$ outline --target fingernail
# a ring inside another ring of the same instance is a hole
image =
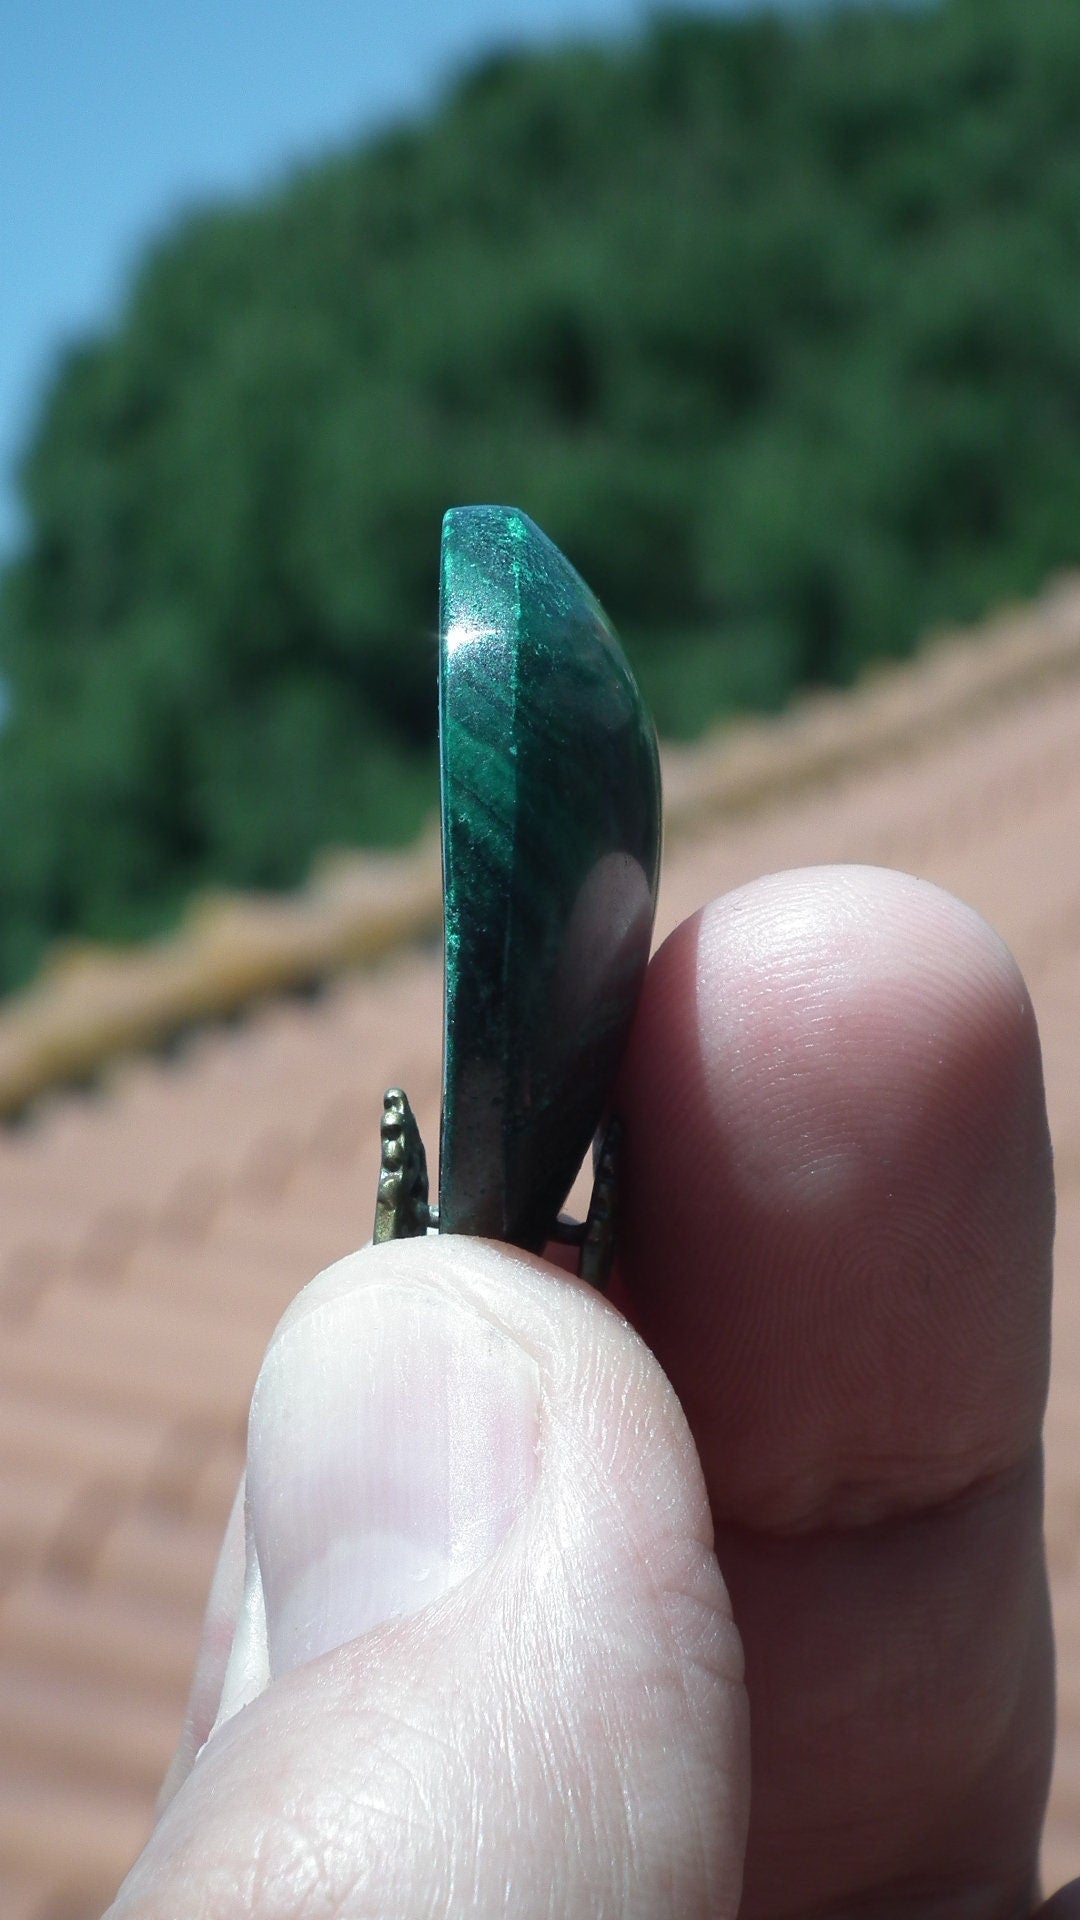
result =
[[[256,1387],[249,1434],[248,1490],[264,1593],[270,1672],[275,1677],[377,1626],[435,1602],[489,1561],[528,1502],[537,1474],[539,1378],[536,1362],[513,1338],[473,1309],[422,1288],[370,1285],[326,1301],[290,1325],[271,1349]]]

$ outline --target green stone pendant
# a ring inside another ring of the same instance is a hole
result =
[[[450,510],[443,525],[440,630],[440,731],[446,968],[444,1073],[439,1209],[428,1208],[424,1152],[405,1096],[395,1089],[386,1096],[376,1240],[421,1232],[436,1221],[440,1231],[492,1237],[538,1251],[553,1237],[583,1242],[582,1272],[601,1282],[610,1261],[617,1176],[617,1133],[611,1127],[598,1156],[593,1204],[583,1229],[560,1222],[559,1211],[604,1113],[641,987],[651,939],[660,861],[660,779],[655,733],[617,638],[597,602],[561,553],[525,515],[511,508],[475,507]]]

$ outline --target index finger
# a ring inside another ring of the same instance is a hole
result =
[[[1027,993],[1006,948],[975,914],[935,888],[882,870],[847,868],[774,876],[719,901],[674,935],[654,961],[619,1089],[627,1146],[620,1301],[658,1354],[686,1407],[709,1482],[721,1557],[748,1652],[754,1739],[754,1812],[745,1911],[795,1912],[879,1900],[902,1903],[901,1880],[976,1914],[1023,1895],[1032,1877],[1051,1749],[1050,1646],[1040,1528],[1039,1437],[1048,1367],[1052,1184],[1037,1035]]]

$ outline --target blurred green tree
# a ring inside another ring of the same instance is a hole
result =
[[[319,844],[403,839],[433,801],[437,531],[446,504],[505,499],[530,511],[582,569],[623,632],[663,731],[681,733],[744,707],[777,708],[799,684],[847,682],[870,657],[903,653],[933,623],[974,616],[1080,555],[1080,13],[1059,0],[948,0],[929,8],[847,7],[811,16],[659,17],[633,45],[492,58],[462,80],[428,120],[307,170],[257,205],[192,217],[148,257],[116,331],[72,354],[60,370],[24,463],[30,540],[0,582],[0,663],[12,712],[0,745],[0,983],[22,979],[57,933],[132,935],[165,924],[191,889],[209,880],[273,886],[295,883]]]

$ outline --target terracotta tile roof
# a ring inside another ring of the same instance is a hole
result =
[[[121,1060],[93,1092],[50,1092],[23,1126],[0,1133],[0,1911],[7,1920],[91,1920],[108,1901],[142,1839],[179,1724],[206,1591],[242,1454],[245,1407],[268,1332],[298,1286],[370,1232],[382,1088],[406,1084],[429,1139],[436,1134],[441,1016],[440,956],[432,945],[392,953],[391,935],[432,929],[431,848],[408,862],[342,863],[297,903],[221,907],[213,939],[196,915],[177,954],[163,948],[113,967],[99,956],[73,963],[0,1019],[0,1104],[16,1104],[60,1072],[80,1071],[124,1047],[371,954],[389,955],[303,999],[269,998],[235,1024],[202,1028],[168,1057]],[[814,701],[786,719],[668,758],[672,831],[662,896],[661,933],[715,892],[782,865],[852,859],[905,867],[958,891],[1002,929],[1029,975],[1041,1023],[1062,1193],[1048,1469],[1050,1555],[1060,1650],[1061,1734],[1045,1861],[1050,1884],[1080,1866],[1080,1084],[1080,589],[1074,583],[975,641],[959,639],[846,698]]]

